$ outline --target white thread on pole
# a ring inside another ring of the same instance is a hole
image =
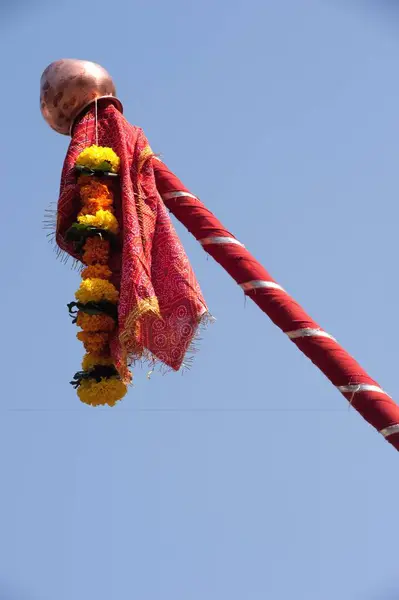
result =
[[[342,394],[353,393],[355,394],[363,392],[374,392],[383,394],[389,397],[387,393],[380,387],[376,385],[370,384],[350,384],[352,385],[337,386],[338,389]]]
[[[209,245],[213,244],[218,245],[228,244],[237,245],[244,247],[244,245],[236,239],[232,237],[222,236],[213,236],[205,238],[204,237],[201,241],[200,239],[199,242],[202,246]]]
[[[249,291],[257,289],[276,289],[282,291],[284,291],[282,287],[278,284],[274,282],[270,281],[258,280],[253,280],[238,285],[245,291]]]
[[[303,328],[297,330],[286,332],[286,334],[291,340],[300,338],[311,337],[318,337],[327,338],[336,341],[334,337],[328,333],[321,329],[309,328]]]
[[[167,192],[163,194],[162,193],[162,198],[165,200],[183,197],[186,197],[198,200],[198,198],[192,194],[188,192],[182,191],[170,191],[172,192]]]
[[[380,429],[380,434],[385,438],[386,438],[392,435],[399,433],[399,424],[396,424],[389,426],[381,430]]]

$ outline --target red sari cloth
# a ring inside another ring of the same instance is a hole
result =
[[[113,105],[98,106],[97,120],[93,107],[76,123],[63,168],[57,212],[56,240],[59,247],[68,254],[79,260],[73,245],[66,241],[65,235],[69,227],[76,221],[80,206],[75,167],[76,159],[83,149],[94,144],[113,148],[121,160],[119,178],[114,185],[115,213],[120,223],[119,250],[114,252],[110,265],[114,273],[114,282],[119,286],[118,328],[111,342],[112,354],[118,369],[124,379],[128,379],[127,364],[141,358],[147,358],[151,361],[159,361],[174,370],[180,370],[200,323],[208,313],[201,291],[188,259],[156,187],[151,149],[142,130],[130,124]]]

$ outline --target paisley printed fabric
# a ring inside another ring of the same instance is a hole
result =
[[[188,259],[159,194],[155,182],[151,149],[142,130],[129,124],[114,105],[98,106],[98,115],[96,120],[94,108],[90,109],[75,126],[62,173],[60,194],[57,211],[57,224],[56,239],[59,247],[73,257],[79,259],[73,248],[65,239],[65,233],[76,219],[80,204],[76,183],[75,162],[78,155],[85,147],[95,144],[102,146],[112,147],[121,159],[119,186],[115,184],[115,214],[121,226],[119,249],[115,252],[110,267],[116,275],[115,283],[120,290],[119,312],[118,316],[119,326],[111,345],[114,360],[122,376],[127,379],[127,363],[143,358],[161,362],[175,370],[179,370],[201,321],[208,313],[202,294]]]

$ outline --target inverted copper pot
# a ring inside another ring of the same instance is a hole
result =
[[[40,89],[40,103],[42,115],[50,127],[59,133],[69,135],[76,119],[82,111],[97,99],[100,103],[104,99],[111,100],[122,113],[123,111],[122,103],[116,98],[116,90],[112,78],[104,68],[93,62],[74,59],[63,59],[51,63],[45,70],[41,78]]]

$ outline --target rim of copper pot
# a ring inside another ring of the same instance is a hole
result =
[[[103,95],[87,102],[81,109],[76,117],[72,120],[69,132],[69,135],[72,137],[74,127],[77,121],[81,116],[84,111],[91,105],[97,102],[97,103],[103,100],[106,100],[110,102],[115,105],[118,110],[123,114],[124,109],[121,101],[116,97],[112,95]]]

